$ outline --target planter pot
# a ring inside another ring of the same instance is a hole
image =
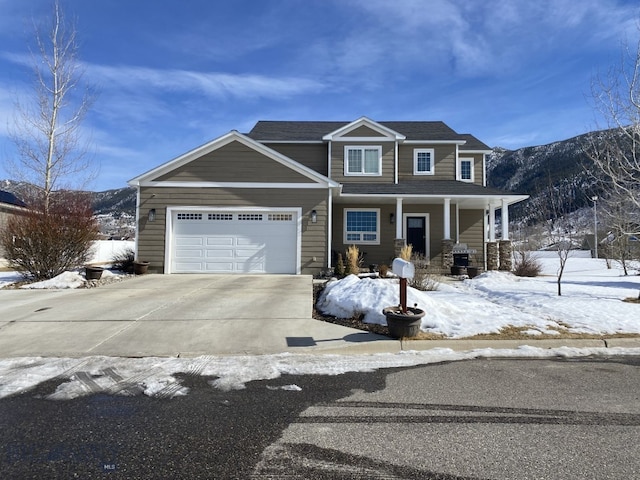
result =
[[[467,267],[461,266],[452,266],[451,269],[451,275],[459,276],[464,275],[467,273]]]
[[[468,277],[471,279],[477,276],[479,272],[479,271],[478,267],[468,267],[466,268]]]
[[[85,276],[86,280],[99,280],[101,277],[104,270],[102,267],[86,266],[85,269]]]
[[[145,261],[137,261],[135,262],[134,263],[134,273],[135,275],[139,275],[146,274],[149,266],[149,262]]]
[[[407,308],[407,314],[403,313],[399,307],[388,307],[382,310],[384,315],[385,315],[390,335],[395,338],[415,337],[419,334],[420,330],[421,321],[425,314],[425,311],[417,308]]]

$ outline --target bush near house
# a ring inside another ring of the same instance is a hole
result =
[[[94,240],[98,240],[99,230],[98,225],[93,213],[91,198],[86,194],[75,192],[57,192],[50,197],[48,209],[42,200],[27,201],[28,211],[23,215],[10,218],[0,233],[0,244],[4,250],[9,267],[15,269],[28,278],[35,280],[43,280],[52,278],[67,270],[82,266],[89,259]]]
[[[539,260],[534,257],[529,251],[520,251],[514,253],[514,263],[513,272],[516,276],[525,277],[534,277],[539,276],[542,270],[542,265]]]

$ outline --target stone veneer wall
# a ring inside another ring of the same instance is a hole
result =
[[[499,269],[499,259],[498,242],[487,242],[486,244],[487,266],[487,270],[491,271]]]
[[[499,240],[499,270],[504,271],[512,271],[513,267],[512,255],[513,256],[512,244],[510,240]]]
[[[448,273],[453,265],[453,248],[454,244],[453,240],[445,239],[441,242],[442,248],[442,270]]]

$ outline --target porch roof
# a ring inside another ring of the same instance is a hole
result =
[[[440,203],[446,198],[458,201],[463,201],[470,206],[482,208],[488,204],[496,204],[506,200],[509,205],[526,199],[530,196],[465,182],[450,180],[425,180],[423,181],[407,181],[396,184],[384,183],[344,183],[339,196],[345,200],[372,201],[386,203],[395,202],[395,198],[403,198],[421,203]]]

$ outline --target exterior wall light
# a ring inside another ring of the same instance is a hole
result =
[[[315,209],[311,211],[311,216],[310,214],[311,222],[313,223],[317,223],[317,212]]]
[[[157,209],[153,208],[149,210],[148,215],[148,221],[150,222],[154,222],[156,219],[156,210]]]
[[[390,224],[394,224],[395,222],[395,214],[392,212],[389,217]]]

